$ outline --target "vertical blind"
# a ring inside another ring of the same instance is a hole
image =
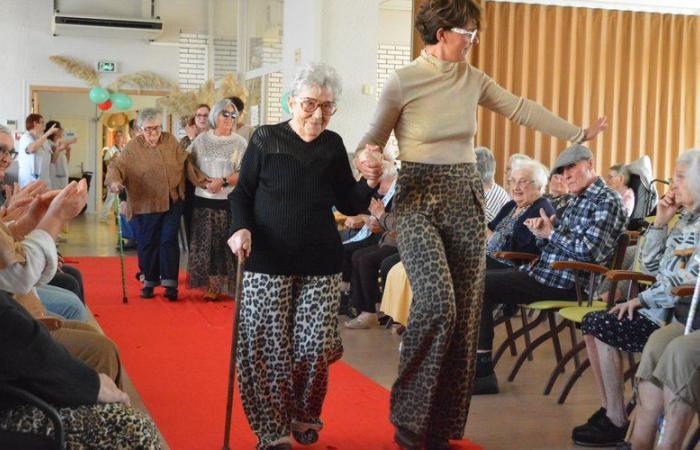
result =
[[[683,150],[700,145],[700,17],[694,16],[487,1],[483,3],[485,16],[479,46],[472,50],[471,62],[513,93],[532,99],[573,123],[585,127],[601,115],[609,117],[609,129],[589,145],[595,153],[598,172],[604,174],[611,165],[630,162],[644,155],[650,156],[656,178],[670,178],[676,158]],[[501,116],[480,107],[478,115],[479,127],[476,143],[492,149],[498,162],[497,180],[503,183],[503,169],[509,154],[524,153],[550,166],[567,143],[512,123]],[[414,55],[421,50],[414,45]],[[414,0],[416,8],[421,0]]]

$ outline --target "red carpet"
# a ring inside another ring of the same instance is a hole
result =
[[[209,303],[202,301],[200,293],[184,289],[185,283],[181,278],[180,301],[171,303],[161,297],[159,288],[156,298],[148,300],[138,298],[139,286],[133,275],[136,271],[136,260],[132,257],[126,259],[129,304],[122,304],[119,259],[115,257],[101,258],[72,258],[83,273],[89,306],[107,335],[119,345],[124,366],[152,415],[159,429],[173,450],[220,449],[222,445],[232,320],[232,301]],[[322,418],[326,424],[318,443],[310,447],[294,446],[311,450],[397,450],[392,438],[393,429],[388,421],[389,392],[343,362],[332,365],[329,390]],[[253,449],[256,442],[243,413],[240,401],[236,398],[232,431],[232,449]],[[477,450],[482,448],[466,441],[453,443],[453,448],[461,450]]]

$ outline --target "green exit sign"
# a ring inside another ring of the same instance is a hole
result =
[[[97,68],[98,72],[107,73],[115,73],[118,71],[118,67],[116,62],[112,61],[104,61],[102,60],[97,62]]]

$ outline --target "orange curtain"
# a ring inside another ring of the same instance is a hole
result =
[[[484,5],[485,18],[479,46],[473,50],[470,60],[508,90],[538,102],[574,124],[586,126],[601,115],[606,115],[611,123],[607,132],[589,144],[596,155],[598,172],[604,175],[611,165],[630,162],[645,154],[652,159],[654,174],[658,179],[671,177],[675,159],[679,153],[691,147],[700,147],[700,17],[692,16],[525,4],[486,1]],[[550,166],[567,143],[511,123],[503,117],[480,107],[477,144],[491,148],[497,158],[499,182],[503,182],[503,169],[509,154],[524,153]]]

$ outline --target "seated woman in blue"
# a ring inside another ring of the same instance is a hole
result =
[[[508,182],[512,189],[512,200],[504,205],[494,219],[487,224],[486,270],[510,268],[515,265],[512,261],[496,258],[495,253],[504,251],[513,252],[540,253],[539,249],[536,244],[536,238],[524,224],[526,219],[540,216],[541,212],[549,217],[555,214],[555,210],[547,199],[543,195],[547,182],[547,170],[541,163],[531,160],[524,160],[517,163],[513,168]]]

